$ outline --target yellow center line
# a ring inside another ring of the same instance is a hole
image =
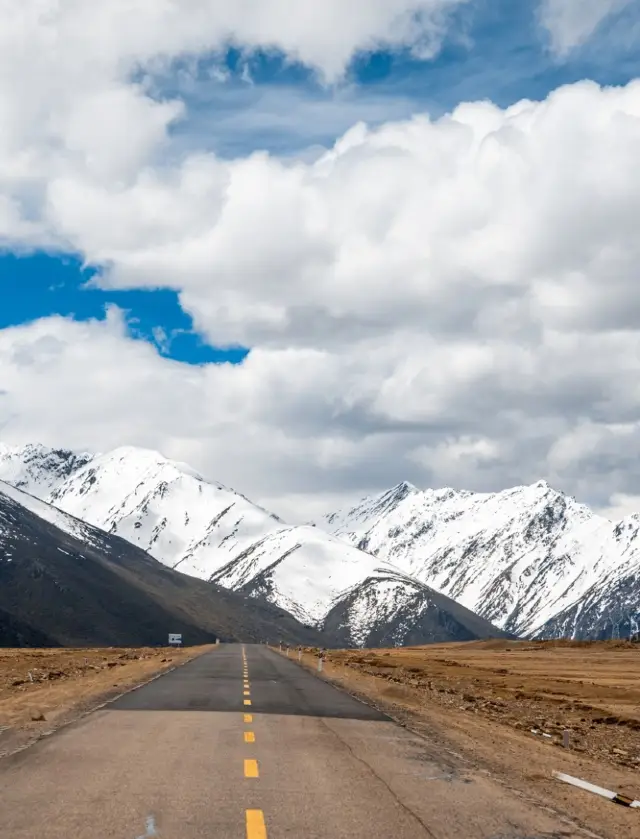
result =
[[[252,703],[250,699],[244,699],[244,705],[246,706],[250,706]]]
[[[250,690],[244,690],[243,693],[244,696],[250,696]]]
[[[251,714],[244,714],[244,723],[252,723],[253,721],[253,715]]]
[[[244,776],[248,778],[255,778],[259,777],[258,762],[254,759],[244,759]]]
[[[267,839],[267,834],[263,812],[260,810],[246,810],[246,823],[247,839]]]
[[[255,733],[250,731],[245,731],[244,734],[244,741],[247,743],[254,743],[255,741]]]

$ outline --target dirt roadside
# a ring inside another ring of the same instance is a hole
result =
[[[640,794],[640,647],[627,641],[590,644],[491,641],[386,650],[329,651],[320,676],[386,712],[403,724],[456,755],[476,770],[490,774],[515,793],[566,816],[598,836],[613,839],[640,837],[640,810],[626,808],[554,780],[553,771],[564,772],[637,799]],[[317,650],[306,648],[301,663],[317,672]],[[562,748],[562,731],[570,731],[570,749]],[[290,657],[297,661],[297,651],[290,650]]]
[[[213,649],[213,645],[179,648],[163,648],[25,649],[0,648],[0,757],[25,746],[96,707],[157,675]]]

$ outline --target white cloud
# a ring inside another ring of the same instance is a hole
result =
[[[316,162],[284,161],[261,153],[235,161],[221,161],[210,155],[190,156],[178,170],[146,169],[127,190],[68,176],[52,181],[49,191],[49,227],[95,261],[111,265],[104,282],[124,287],[162,284],[180,289],[183,303],[212,341],[265,346],[330,346],[355,343],[403,331],[495,337],[503,328],[516,340],[535,339],[541,329],[601,331],[633,325],[639,307],[633,280],[640,251],[634,223],[640,212],[640,192],[633,178],[640,127],[640,81],[622,88],[602,89],[590,82],[558,89],[543,103],[521,102],[504,111],[488,103],[465,104],[437,122],[423,116],[371,130],[356,125]],[[474,363],[490,367],[493,361],[486,347],[477,348]]]
[[[0,121],[9,128],[0,136],[0,241],[15,246],[30,242],[58,243],[105,267],[104,283],[122,287],[170,286],[212,342],[242,342],[254,348],[244,365],[191,368],[162,358],[146,343],[131,340],[117,309],[102,323],[77,324],[57,317],[0,332],[0,422],[9,417],[5,438],[101,449],[127,442],[156,447],[277,508],[317,513],[319,499],[341,498],[403,480],[490,490],[543,477],[603,507],[613,494],[640,494],[636,455],[640,450],[640,301],[636,281],[640,195],[636,161],[640,130],[640,82],[606,90],[588,82],[560,89],[540,103],[523,101],[505,110],[485,102],[467,103],[436,122],[423,115],[371,129],[358,123],[318,160],[281,159],[262,153],[231,161],[199,151],[174,158],[170,125],[188,117],[180,100],[153,101],[144,82],[132,83],[131,71],[152,72],[155,63],[219,46],[230,36],[247,45],[276,45],[335,78],[354,51],[382,38],[426,50],[439,36],[447,3],[366,2],[350,4],[338,41],[331,40],[337,4],[263,3],[252,20],[246,4],[194,3],[190,15],[178,14],[178,3],[141,3],[134,8],[137,26],[123,26],[122,15],[132,4],[5,4],[0,3],[6,24],[0,35]]]
[[[629,515],[640,514],[640,495],[631,495],[616,493],[612,496],[610,505],[601,510],[602,514],[615,521]]]
[[[540,13],[541,24],[549,31],[552,49],[557,55],[564,57],[577,47],[587,42],[604,20],[610,16],[637,2],[637,0],[541,0]]]

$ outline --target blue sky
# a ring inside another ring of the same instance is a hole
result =
[[[560,85],[588,78],[603,84],[623,84],[640,74],[640,59],[632,37],[626,37],[631,22],[637,24],[637,6],[603,23],[595,37],[560,61],[552,56],[536,17],[535,4],[515,0],[477,0],[458,8],[456,20],[437,59],[420,62],[404,52],[380,52],[356,57],[344,82],[331,88],[323,87],[312,73],[273,54],[258,53],[245,58],[238,50],[229,50],[221,65],[220,57],[205,57],[193,68],[176,64],[153,80],[158,97],[180,95],[187,107],[186,116],[172,129],[172,143],[168,153],[178,156],[197,150],[212,151],[224,157],[242,157],[260,148],[278,155],[314,156],[360,119],[374,125],[427,111],[435,118],[464,101],[488,99],[503,107],[523,98],[541,99]],[[249,350],[212,348],[193,331],[190,317],[181,309],[177,293],[166,289],[142,291],[107,291],[88,284],[93,272],[83,268],[81,254],[36,253],[19,255],[6,251],[0,257],[2,285],[1,328],[56,314],[80,320],[104,318],[106,305],[115,304],[126,311],[132,337],[153,343],[162,355],[190,364],[228,361],[239,364]]]

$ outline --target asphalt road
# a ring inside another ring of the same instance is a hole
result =
[[[468,774],[454,756],[438,753],[434,746],[301,668],[297,663],[260,646],[224,645],[139,689],[19,753],[0,761],[0,838],[7,839],[297,839],[569,839],[583,835],[549,814],[506,791],[488,776]]]

